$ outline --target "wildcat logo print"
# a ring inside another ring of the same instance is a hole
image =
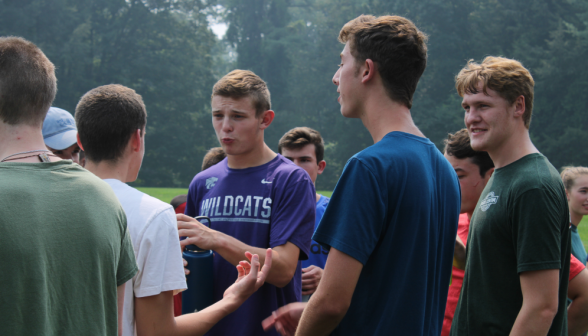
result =
[[[215,186],[216,181],[218,181],[218,178],[214,177],[209,177],[211,178],[206,179],[206,185],[207,189],[210,189]]]
[[[497,203],[499,196],[495,196],[494,192],[492,191],[484,198],[480,205],[481,210],[485,212],[486,211],[490,208],[490,206]]]

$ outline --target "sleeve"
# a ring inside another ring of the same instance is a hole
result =
[[[133,247],[131,239],[127,227],[126,216],[123,211],[122,218],[124,218],[121,220],[124,228],[122,236],[121,243],[119,261],[117,266],[116,279],[117,283],[117,287],[122,285],[135,276],[138,270]],[[123,210],[121,208],[121,213]]]
[[[561,249],[561,215],[558,206],[561,202],[553,195],[542,189],[532,189],[523,193],[515,200],[512,211],[512,229],[513,241],[516,248],[515,252],[517,257],[517,271],[520,272],[552,269],[561,269]]]
[[[154,296],[164,291],[178,290],[187,288],[183,266],[176,221],[172,208],[168,208],[154,216],[149,222],[145,228],[137,245],[137,262],[139,266],[139,271],[134,282],[134,292],[136,297]]]
[[[380,188],[385,184],[379,182],[375,175],[358,158],[352,158],[346,166],[336,186],[327,208],[312,239],[328,248],[333,247],[342,252],[365,264],[378,243],[380,236],[385,224],[386,208],[386,192]]]
[[[198,215],[198,212],[196,200],[196,183],[193,181],[190,186],[188,192],[186,204],[184,214],[188,216],[195,217]]]
[[[580,273],[585,267],[583,263],[578,260],[575,256],[571,255],[569,281],[570,281]]]
[[[293,172],[293,174],[300,174],[299,178],[293,177],[294,182],[289,183],[281,190],[277,199],[278,203],[272,207],[270,237],[269,243],[271,248],[290,242],[297,246],[300,250],[299,260],[304,260],[308,259],[311,242],[311,238],[314,228],[316,204],[316,199],[314,187],[307,175],[303,170]]]

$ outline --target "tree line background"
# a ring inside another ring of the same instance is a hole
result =
[[[147,148],[142,170],[135,185],[158,187],[186,187],[200,168],[202,158],[208,148],[218,145],[211,123],[210,94],[214,82],[231,70],[236,68],[252,70],[268,83],[276,116],[273,124],[266,132],[266,142],[276,151],[279,138],[288,130],[297,126],[309,126],[320,131],[326,142],[327,169],[317,182],[317,189],[333,189],[347,160],[355,153],[372,144],[372,139],[359,120],[344,118],[340,115],[336,89],[331,80],[336,70],[342,46],[337,40],[339,30],[348,21],[361,14],[383,15],[392,14],[408,17],[429,36],[428,66],[418,86],[412,111],[417,126],[441,148],[446,134],[464,128],[461,101],[454,88],[454,77],[470,58],[480,61],[487,55],[503,56],[520,60],[531,72],[536,82],[531,136],[537,147],[558,167],[565,165],[588,165],[588,115],[585,111],[588,101],[588,0],[399,0],[393,1],[371,0],[0,0],[0,34],[21,36],[37,44],[57,67],[58,93],[54,104],[73,113],[80,96],[96,86],[113,83],[129,86],[142,95],[148,109]],[[228,24],[226,35],[220,40],[209,28],[214,20]]]

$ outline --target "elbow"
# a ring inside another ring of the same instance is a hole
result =
[[[538,311],[539,315],[542,319],[552,321],[556,315],[558,311],[558,302],[556,299],[555,301],[551,301],[542,306]]]
[[[268,276],[267,282],[279,288],[282,288],[289,284],[294,276],[296,270],[295,267],[292,271],[286,270],[282,272],[276,272],[269,280]]]

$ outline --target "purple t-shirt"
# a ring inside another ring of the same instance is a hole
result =
[[[278,154],[276,158],[263,165],[244,169],[232,169],[228,167],[226,159],[214,166],[196,175],[190,185],[185,214],[191,216],[210,216],[212,229],[225,233],[249,245],[262,248],[275,247],[290,242],[300,248],[300,261],[308,258],[315,217],[315,192],[314,187],[307,173],[289,160]],[[301,268],[299,262],[295,274],[291,282],[281,289],[266,283],[239,308],[219,322],[207,335],[279,335],[276,331],[265,333],[262,328],[261,321],[271,315],[272,311],[286,304],[301,300]],[[214,263],[214,301],[222,299],[224,291],[238,278],[236,268],[215,252]]]

